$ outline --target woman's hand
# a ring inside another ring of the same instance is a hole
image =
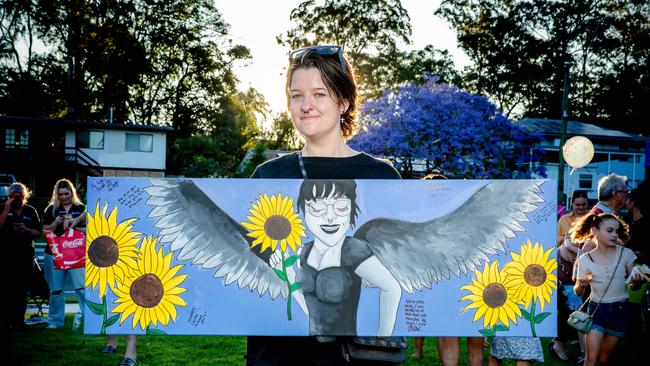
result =
[[[281,270],[282,268],[282,252],[280,248],[277,248],[272,254],[269,260],[269,265],[273,268]]]
[[[566,261],[570,262],[574,262],[576,260],[578,247],[573,244],[573,243],[569,241],[565,241],[562,246],[560,246],[558,251],[560,255],[560,257]]]
[[[281,271],[283,270],[282,266],[283,256],[281,249],[277,248],[270,257],[269,261],[269,265],[273,268]],[[292,265],[285,268],[288,280],[293,283],[295,281],[296,273]]]
[[[589,287],[592,280],[592,275],[590,274],[588,275],[576,278],[576,284],[582,287]]]
[[[64,216],[64,231],[67,231],[68,229],[72,229],[76,226],[78,222],[77,220],[72,218],[72,216],[68,214]]]
[[[65,216],[63,215],[58,215],[55,219],[53,223],[52,224],[54,227],[55,228],[62,224],[65,220]]]
[[[13,202],[14,198],[8,198],[5,202],[3,210],[3,213],[9,213]]]
[[[593,275],[589,274],[588,275],[582,276],[576,278],[576,282],[574,286],[574,293],[578,296],[582,296],[585,291],[585,288],[589,286],[592,280],[592,276]]]

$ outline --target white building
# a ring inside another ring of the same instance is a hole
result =
[[[635,188],[646,176],[647,139],[640,136],[624,132],[600,127],[592,124],[575,121],[567,121],[567,140],[574,136],[583,136],[589,138],[594,145],[595,154],[590,164],[582,168],[574,170],[566,164],[564,174],[564,187],[563,191],[568,197],[573,190],[581,189],[588,192],[590,199],[597,200],[597,183],[599,179],[611,173],[627,176],[630,188]],[[561,120],[526,118],[516,123],[533,132],[543,135],[542,146],[546,152],[545,156],[548,178],[558,179],[558,167]]]
[[[174,130],[170,127],[69,120],[6,116],[0,116],[0,173],[13,174],[18,180],[27,184],[34,192],[36,197],[45,198],[50,196],[53,185],[60,178],[65,177],[76,183],[77,187],[83,189],[87,176],[130,176],[161,177],[165,176],[167,147],[167,134]]]

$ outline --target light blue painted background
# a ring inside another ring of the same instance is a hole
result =
[[[205,270],[192,266],[186,261],[177,261],[175,253],[172,265],[184,264],[180,272],[189,276],[181,286],[188,290],[181,295],[187,304],[185,308],[177,307],[178,315],[176,321],[157,328],[169,334],[220,335],[308,335],[308,319],[294,300],[292,306],[293,321],[288,321],[286,315],[286,300],[280,296],[273,301],[267,293],[261,297],[245,288],[239,289],[236,282],[228,286],[223,286],[223,279],[212,277],[214,270]],[[399,181],[377,180],[357,180],[357,202],[360,208],[356,224],[357,228],[370,219],[384,217],[413,221],[424,221],[450,213],[490,180],[407,180]],[[483,329],[482,318],[472,324],[474,310],[461,312],[470,303],[459,299],[469,293],[458,289],[472,281],[468,276],[452,277],[434,285],[431,290],[415,291],[411,296],[404,290],[398,312],[394,335],[464,336],[479,335],[478,330]],[[194,179],[195,183],[219,206],[227,212],[238,222],[247,221],[249,207],[261,193],[290,195],[296,201],[301,180]],[[143,178],[88,178],[88,214],[94,214],[96,202],[109,205],[109,210],[118,205],[118,222],[134,217],[140,218],[134,225],[134,230],[155,236],[159,231],[153,227],[155,221],[146,217],[152,208],[145,204],[148,196],[144,191],[138,204],[129,209],[119,206],[117,201],[133,187],[145,188],[150,182]],[[548,180],[541,185],[544,200],[536,211],[528,215],[531,222],[523,225],[528,231],[517,233],[517,237],[507,242],[511,250],[519,253],[521,244],[528,240],[542,243],[545,250],[555,246],[556,234],[556,181]],[[379,289],[363,288],[359,307],[357,328],[360,335],[374,335],[377,330]],[[408,331],[404,317],[404,304],[407,299],[424,301],[426,310],[426,327],[418,331]],[[553,314],[536,327],[537,336],[556,336],[556,291],[544,310]],[[84,333],[99,334],[101,325],[101,318],[89,311],[85,311]],[[108,334],[141,334],[140,328],[131,329],[131,315],[121,326],[117,323],[107,329]],[[518,317],[518,325],[512,324],[510,331],[498,335],[530,336],[530,324]],[[501,267],[511,259],[508,252],[490,256],[490,261],[499,260]],[[89,301],[100,302],[98,292],[87,288],[86,296]],[[109,310],[114,307],[115,296],[108,289],[106,297]],[[192,324],[191,314],[204,316],[204,323]],[[164,244],[165,253],[169,253],[169,244]]]

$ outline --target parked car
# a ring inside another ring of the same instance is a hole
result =
[[[15,176],[11,174],[1,173],[0,174],[0,203],[1,203],[5,202],[8,198],[8,190],[10,185],[16,182]]]

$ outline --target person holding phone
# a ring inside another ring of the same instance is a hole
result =
[[[49,205],[45,211],[43,219],[43,229],[52,231],[58,236],[63,235],[68,229],[72,228],[76,230],[85,231],[85,217],[86,207],[79,199],[74,185],[67,179],[60,179],[55,183]],[[62,270],[54,268],[54,258],[50,246],[45,246],[44,267],[46,278],[50,287],[49,311],[48,320],[48,328],[58,328],[63,327],[65,318],[65,301],[63,291],[66,277],[69,277],[73,284],[81,309],[85,308],[85,285],[84,280],[85,268],[77,268]]]
[[[3,329],[8,329],[12,331],[19,331],[25,328],[25,314],[27,303],[27,295],[31,281],[31,276],[34,254],[33,240],[41,235],[41,224],[37,211],[26,202],[32,194],[23,183],[14,183],[9,188],[8,200],[4,204],[0,204],[0,245],[3,249],[3,256],[6,261],[11,263],[11,269],[6,265],[1,266],[3,278],[10,279],[5,284],[7,311],[1,319]]]

